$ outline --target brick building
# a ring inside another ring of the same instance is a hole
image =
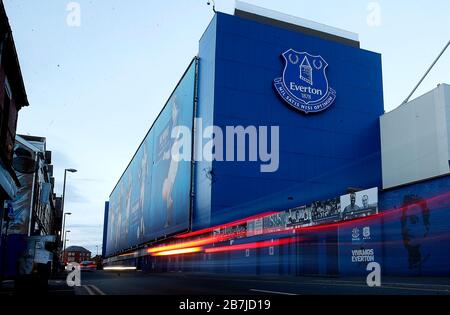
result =
[[[3,3],[4,2],[0,1],[0,226],[2,226],[3,219],[7,216],[5,208],[5,201],[15,198],[20,183],[13,169],[13,153],[15,141],[18,113],[22,107],[29,105],[26,93],[21,71],[12,33]],[[0,232],[0,270],[3,270],[4,255],[2,255],[5,241],[1,231]]]
[[[91,252],[84,248],[85,247],[77,246],[69,246],[64,253],[64,262],[75,262],[80,263],[83,261],[90,260],[91,258]]]

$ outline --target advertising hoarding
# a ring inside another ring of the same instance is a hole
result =
[[[320,225],[332,223],[364,217],[370,216],[378,213],[378,188],[373,188],[361,191],[322,201],[316,201],[308,205],[301,206],[247,222],[247,236],[255,236],[265,233],[283,231],[289,229]]]
[[[364,275],[368,273],[366,269],[368,264],[374,262],[382,264],[381,233],[381,227],[382,223],[380,218],[374,218],[368,221],[367,220],[351,222],[348,224],[340,226],[338,232],[340,249],[339,253],[340,271],[342,275]],[[341,220],[349,220],[367,217],[378,213],[378,188],[373,188],[367,190],[351,193],[340,197],[340,205],[341,203],[340,216]]]
[[[364,217],[378,213],[378,188],[374,188],[366,190],[357,192],[345,195],[340,197],[341,208],[340,215],[343,220],[353,219],[361,217]]]
[[[191,201],[190,197],[191,183],[191,142],[183,138],[184,134],[176,131],[180,129],[174,127],[186,127],[191,133],[193,125],[195,85],[197,60],[194,59],[146,136],[110,196],[106,253],[110,255],[116,252],[159,238],[188,229],[190,224]],[[189,156],[189,159],[177,159],[173,153],[178,153]],[[189,147],[184,147],[185,143],[189,143]]]
[[[303,206],[298,208],[290,209],[288,212],[287,225],[285,226],[290,227],[295,227],[307,225],[311,223],[311,210],[309,206]]]
[[[339,226],[338,233],[339,241],[339,267],[341,275],[364,276],[368,274],[367,269],[367,264],[374,262],[379,263],[383,268],[382,242],[381,218],[375,218],[368,221],[362,222],[358,221],[350,222],[350,224]]]
[[[311,219],[314,224],[321,224],[338,221],[342,218],[339,217],[340,207],[340,198],[330,199],[325,201],[321,201],[313,202],[311,206],[309,207],[311,212]]]

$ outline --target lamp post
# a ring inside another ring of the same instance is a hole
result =
[[[65,253],[66,249],[67,233],[69,233],[72,231],[68,230],[66,232],[65,230],[64,240],[63,255],[63,264],[64,262],[64,256],[67,254]]]
[[[64,213],[63,218],[62,230],[61,237],[61,242],[63,242],[63,238],[65,238],[65,235],[63,234],[65,229],[66,215],[71,215],[72,213],[70,212],[66,212],[68,213]]]
[[[67,172],[74,173],[78,170],[70,168],[72,169],[65,169],[64,173],[63,190],[61,206],[62,213],[64,213],[64,208],[65,194],[66,182]],[[65,222],[63,222],[62,234],[60,235],[65,238],[64,228]],[[63,221],[65,221],[64,218],[65,218],[64,216]],[[63,241],[63,240],[64,239],[60,240]]]

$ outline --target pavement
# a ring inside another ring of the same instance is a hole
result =
[[[173,273],[146,273],[138,271],[117,272],[109,271],[82,271],[81,276],[81,287],[71,287],[67,286],[64,273],[48,281],[48,291],[44,292],[35,289],[15,291],[13,281],[4,281],[0,292],[0,296],[9,295],[34,294],[38,293],[46,295],[159,295],[220,295],[224,296],[237,295],[371,295],[450,295],[450,278],[409,278],[383,277],[381,287],[372,288],[367,286],[365,279],[357,278],[330,278],[279,276],[249,276],[228,274],[224,275],[214,274],[172,272]]]

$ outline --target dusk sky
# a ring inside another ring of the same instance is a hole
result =
[[[47,150],[52,150],[57,195],[62,194],[64,168],[77,168],[79,172],[68,175],[65,210],[74,213],[67,221],[67,229],[71,230],[68,245],[83,245],[95,254],[97,244],[101,249],[104,204],[135,151],[191,60],[197,53],[199,39],[213,16],[212,7],[207,5],[205,0],[181,0],[165,1],[143,0],[79,0],[80,12],[80,26],[67,24],[69,0],[4,0],[12,29],[30,105],[20,111],[17,133],[47,137]],[[424,1],[346,1],[318,0],[313,2],[300,0],[247,0],[252,4],[347,30],[359,34],[362,48],[382,53],[385,108],[388,112],[401,104],[449,39],[449,23],[450,2],[446,0]],[[450,83],[450,51],[446,52],[416,93],[416,97],[436,87],[437,83]],[[233,14],[234,0],[216,0],[217,11]]]

